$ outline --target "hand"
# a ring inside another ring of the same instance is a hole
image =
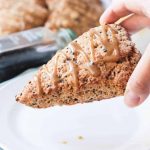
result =
[[[101,17],[100,20],[101,23],[105,24],[109,23],[113,23],[117,21],[121,18],[126,16],[132,14],[129,18],[122,22],[121,25],[125,27],[129,32],[134,32],[139,30],[145,27],[150,27],[150,0],[114,0],[111,5],[104,13]],[[127,84],[125,95],[125,102],[128,106],[132,107],[136,106],[140,104],[147,98],[150,93],[150,43],[145,52],[134,71],[131,76]]]

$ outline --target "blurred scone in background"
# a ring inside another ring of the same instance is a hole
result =
[[[102,5],[99,0],[91,0],[93,1],[87,0],[34,0],[0,0],[0,35],[4,35],[24,30],[40,26],[45,26],[55,31],[56,31],[60,28],[69,28],[73,30],[79,35],[80,35],[89,29],[98,25],[99,23],[99,18],[103,11]]]
[[[44,6],[44,4],[42,0],[0,0],[0,35],[4,35],[20,31],[28,29],[35,27],[44,25],[48,15],[48,11]]]
[[[46,23],[46,26],[51,29],[56,30],[62,27],[63,28],[70,28],[72,29],[79,35],[91,28],[99,25],[99,18],[102,13],[103,8],[102,7],[99,0],[91,0],[93,1],[87,0],[74,0],[76,1],[68,0],[47,0],[47,2],[50,13],[48,20]]]

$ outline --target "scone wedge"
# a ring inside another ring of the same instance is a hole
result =
[[[79,37],[62,50],[58,51],[54,57],[46,64],[42,66],[32,80],[28,82],[24,89],[20,94],[16,96],[16,100],[22,103],[32,107],[39,108],[44,108],[56,105],[70,105],[79,103],[92,102],[92,101],[106,99],[124,94],[125,88],[128,80],[130,76],[137,64],[141,56],[140,52],[135,48],[135,44],[131,41],[125,29],[119,25],[112,24],[110,25],[105,25],[93,28]]]

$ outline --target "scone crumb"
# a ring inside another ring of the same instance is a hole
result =
[[[78,136],[78,140],[83,140],[85,138],[82,136]]]
[[[66,141],[62,141],[62,144],[68,144],[68,142]]]

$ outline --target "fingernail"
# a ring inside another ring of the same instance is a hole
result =
[[[133,91],[127,90],[125,93],[125,102],[128,106],[132,107],[137,106],[140,102],[140,96],[139,96],[135,93]]]

